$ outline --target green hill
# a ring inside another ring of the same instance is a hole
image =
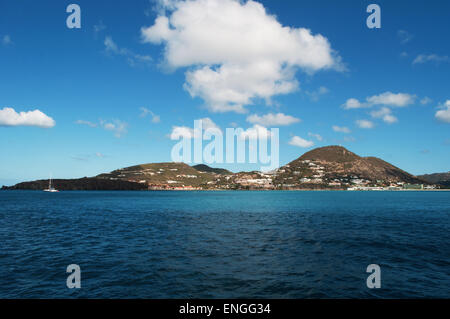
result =
[[[223,175],[228,175],[233,174],[233,173],[225,169],[219,168],[213,168],[204,164],[198,164],[200,165],[191,166],[198,171],[203,172],[213,173]]]

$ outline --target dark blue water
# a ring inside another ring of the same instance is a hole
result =
[[[56,194],[26,191],[0,191],[0,298],[59,298],[63,297],[94,298],[327,298],[387,298],[450,297],[450,192],[151,192],[64,192]],[[81,268],[81,289],[66,288],[66,266],[77,263]],[[378,264],[381,268],[381,289],[368,289],[366,284],[368,264]]]

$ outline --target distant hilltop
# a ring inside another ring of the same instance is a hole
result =
[[[154,163],[138,165],[120,169],[89,178],[66,180],[53,180],[55,187],[60,190],[229,190],[261,189],[268,190],[325,189],[346,189],[350,190],[363,189],[369,190],[388,189],[417,189],[441,187],[446,185],[438,182],[440,178],[431,178],[426,175],[416,177],[381,159],[374,157],[361,157],[341,146],[328,146],[311,150],[295,160],[270,173],[256,172],[247,172],[233,173],[225,169],[213,168],[203,164],[192,166],[182,163]],[[46,180],[21,183],[10,187],[5,187],[1,189],[43,189],[47,184]]]
[[[381,183],[424,183],[424,181],[400,169],[381,159],[374,157],[361,157],[341,146],[326,146],[328,147],[317,148],[306,153],[282,168],[288,172],[288,175],[294,171],[305,171],[305,177],[311,177],[328,181],[348,177],[352,179],[356,179],[365,180],[375,184],[378,180]],[[316,169],[318,165],[321,169]]]
[[[191,166],[195,169],[201,172],[206,172],[213,173],[221,175],[228,175],[233,173],[225,169],[219,168],[213,168],[208,166],[204,164],[200,164],[198,165]]]
[[[417,176],[419,178],[433,184],[437,184],[445,186],[449,188],[450,188],[450,172],[445,172],[447,173],[440,173],[428,174]]]

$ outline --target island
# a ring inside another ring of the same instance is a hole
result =
[[[326,146],[309,151],[293,161],[275,170],[268,172],[261,172],[257,171],[233,173],[225,169],[213,168],[203,164],[192,166],[182,163],[154,163],[138,165],[119,169],[92,177],[87,177],[79,179],[54,179],[53,183],[56,188],[63,191],[74,190],[148,190],[152,191],[163,190],[428,190],[446,188],[449,184],[439,182],[435,176],[414,176],[383,160],[375,157],[361,157],[341,146]],[[3,186],[1,190],[42,190],[48,186],[48,180],[39,180],[20,183],[13,186]]]

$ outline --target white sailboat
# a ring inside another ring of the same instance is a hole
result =
[[[48,189],[44,189],[45,192],[50,192],[54,193],[55,192],[60,192],[54,188],[52,184],[52,177],[50,177],[49,183],[49,187]]]

